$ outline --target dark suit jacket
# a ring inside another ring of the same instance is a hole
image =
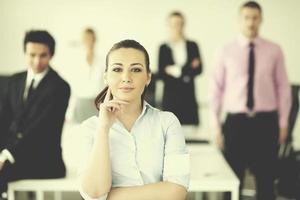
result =
[[[4,102],[3,102],[5,97],[7,93],[7,86],[9,78],[9,76],[0,76],[0,114],[3,111],[5,107]],[[5,137],[6,137],[5,133],[0,131],[0,150],[4,144]],[[4,127],[2,127],[3,125],[2,121],[3,121],[3,119],[1,120],[0,118],[0,130],[3,130]]]
[[[3,123],[1,132],[5,132],[8,137],[5,142],[3,148],[8,149],[15,159],[14,167],[22,170],[21,178],[48,178],[61,177],[65,176],[65,167],[62,158],[61,145],[61,134],[64,121],[65,112],[68,104],[70,93],[70,87],[53,69],[49,68],[49,71],[41,81],[28,102],[24,102],[23,97],[27,72],[18,73],[12,76],[9,81],[6,97],[4,101],[5,105],[5,109],[1,111],[0,116],[1,123]]]
[[[166,43],[161,45],[159,51],[159,78],[163,80],[164,84],[164,88],[162,105],[164,110],[172,111],[179,119],[182,124],[199,124],[198,113],[198,106],[196,100],[195,93],[194,78],[202,72],[202,62],[197,44],[195,42],[186,40],[187,60],[184,66],[182,66],[182,74],[180,78],[175,78],[166,74],[165,69],[168,65],[173,65],[174,61],[171,48]],[[194,69],[190,66],[194,58],[200,59],[200,65],[198,68]]]

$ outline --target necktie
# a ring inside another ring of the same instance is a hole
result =
[[[252,43],[250,43],[249,48],[249,64],[248,73],[249,77],[248,82],[247,102],[247,108],[250,110],[252,110],[254,106],[253,88],[254,88],[254,70],[255,63],[254,48],[254,44]]]
[[[34,83],[34,79],[32,79],[30,86],[28,90],[27,97],[27,101],[31,98],[34,92],[34,86],[33,88]]]

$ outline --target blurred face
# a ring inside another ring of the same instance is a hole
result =
[[[149,84],[151,79],[151,74],[147,72],[147,71],[144,53],[140,51],[132,48],[121,48],[111,52],[108,59],[108,66],[107,71],[104,76],[107,83],[111,91],[114,98],[121,100],[129,101],[141,101],[141,96],[144,90],[145,86]]]
[[[28,42],[25,47],[25,55],[27,66],[31,68],[35,74],[43,72],[44,70],[48,68],[49,64],[50,61],[52,57],[50,53],[50,51],[47,45],[40,43]]]
[[[171,37],[176,36],[183,35],[184,21],[182,17],[176,16],[170,16],[168,20],[168,26],[170,33]]]
[[[89,32],[84,32],[82,35],[82,41],[83,45],[87,48],[89,48],[93,47],[95,42],[95,38],[94,34],[93,34]]]
[[[246,37],[250,39],[251,39],[255,38],[258,34],[260,25],[262,20],[262,17],[260,12],[258,9],[245,7],[241,9],[240,16],[240,25],[242,34]]]

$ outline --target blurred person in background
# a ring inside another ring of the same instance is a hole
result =
[[[195,94],[195,88],[194,79],[202,72],[203,68],[201,57],[199,51],[198,46],[195,41],[188,40],[184,34],[185,19],[182,13],[176,11],[169,14],[167,20],[167,24],[169,31],[169,36],[168,41],[160,46],[159,51],[159,77],[163,80],[164,86],[163,90],[162,109],[164,110],[173,112],[179,119],[182,125],[191,125],[198,126],[199,122],[198,107],[197,100]]]
[[[259,36],[259,30],[262,20],[262,10],[260,5],[252,0],[243,4],[239,11],[241,34],[235,39],[224,46],[219,53],[217,58],[212,80],[212,88],[211,92],[212,98],[213,130],[216,137],[216,142],[224,151],[226,159],[240,180],[240,188],[242,190],[245,171],[248,166],[255,176],[256,186],[256,195],[258,200],[275,200],[274,187],[275,172],[277,161],[277,153],[279,144],[283,144],[287,137],[288,118],[291,105],[291,90],[285,67],[283,54],[279,45],[269,41]],[[221,111],[225,111],[227,115],[222,129],[220,117]]]
[[[0,188],[1,198],[6,198],[5,192],[7,188],[7,183],[14,180],[25,179],[56,178],[65,177],[65,167],[62,159],[61,150],[61,133],[70,94],[70,86],[50,67],[50,63],[55,51],[55,40],[47,31],[41,30],[32,30],[26,33],[24,40],[24,47],[27,69],[26,71],[12,75],[9,80],[6,94],[3,100],[3,108],[0,113],[1,125],[0,133],[4,133],[7,137],[1,148],[0,159]]]
[[[67,111],[67,119],[72,122],[76,124],[80,123],[86,119],[97,114],[97,110],[94,106],[93,102],[100,90],[104,88],[103,78],[103,74],[104,70],[101,65],[101,60],[98,55],[96,49],[96,44],[97,40],[95,31],[91,28],[86,28],[83,32],[81,36],[81,48],[80,55],[73,57],[74,61],[73,63],[74,67],[70,73],[69,81],[72,89],[71,96],[70,105]]]

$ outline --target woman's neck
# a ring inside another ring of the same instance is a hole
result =
[[[173,34],[175,35],[171,35],[170,39],[172,43],[173,42],[176,43],[177,42],[185,40],[184,39],[184,35],[182,34]]]
[[[142,111],[142,102],[140,101],[136,101],[138,102],[131,102],[127,105],[124,106],[122,110],[118,115],[117,117],[120,122],[122,122],[122,123],[126,129],[130,132],[132,127],[134,123],[140,115]]]

